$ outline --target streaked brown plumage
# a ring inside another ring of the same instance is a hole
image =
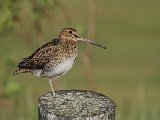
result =
[[[76,58],[78,54],[78,50],[77,41],[85,41],[98,46],[106,49],[107,48],[103,46],[92,41],[86,39],[80,36],[74,29],[70,28],[66,28],[62,30],[58,38],[54,39],[51,41],[45,44],[36,50],[33,54],[26,58],[24,58],[20,61],[18,65],[18,69],[13,73],[15,75],[21,73],[27,73],[29,72],[37,76],[50,78],[49,79],[49,80],[53,95],[55,94],[52,86],[51,80],[59,77],[67,72],[72,68],[74,61]]]

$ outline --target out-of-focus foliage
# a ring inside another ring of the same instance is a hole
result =
[[[0,35],[10,32],[18,28],[20,16],[19,17],[22,7],[23,1],[19,0],[1,0],[0,3]],[[31,11],[33,15],[33,18],[35,22],[35,27],[37,31],[41,30],[41,21],[48,13],[51,9],[52,11],[55,6],[55,1],[53,0],[29,0],[31,1],[27,1],[31,4]]]
[[[19,95],[22,93],[23,89],[20,84],[16,83],[15,81],[7,80],[6,84],[4,85],[3,96],[10,98],[18,99]]]
[[[37,32],[41,32],[42,30],[41,25],[41,21],[45,18],[48,13],[46,12],[49,12],[51,9],[52,11],[55,6],[54,0],[40,0],[42,1],[36,0],[32,0],[34,1],[31,0],[32,10],[33,18],[34,18],[35,28]]]
[[[20,12],[20,8],[21,0],[1,0],[0,3],[0,35],[1,35],[7,32],[11,31],[15,29],[17,25],[19,13]]]
[[[54,1],[55,0],[40,0],[42,1],[36,0],[32,0],[34,1],[31,0],[32,7],[32,9],[33,13],[36,18],[39,17],[37,18],[42,18],[46,16],[44,15],[46,15],[48,10],[52,10],[53,9],[55,4]]]

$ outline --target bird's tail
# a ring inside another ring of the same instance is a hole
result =
[[[25,69],[20,69],[20,68],[16,70],[13,72],[13,75],[17,75],[17,74],[30,72],[32,71]]]

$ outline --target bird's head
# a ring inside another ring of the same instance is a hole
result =
[[[63,40],[70,40],[77,41],[77,37],[78,38],[82,37],[77,33],[75,29],[71,28],[64,28],[61,32],[59,36],[60,39]]]
[[[64,28],[61,32],[59,36],[59,39],[63,40],[67,40],[76,41],[74,42],[78,41],[82,41],[87,42],[91,44],[95,45],[102,48],[107,49],[106,47],[97,43],[95,43],[95,42],[84,38],[77,33],[75,29],[71,28]]]

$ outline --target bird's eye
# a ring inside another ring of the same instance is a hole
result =
[[[72,31],[69,31],[70,34],[72,34]]]
[[[78,38],[79,36],[75,34],[73,35]]]

